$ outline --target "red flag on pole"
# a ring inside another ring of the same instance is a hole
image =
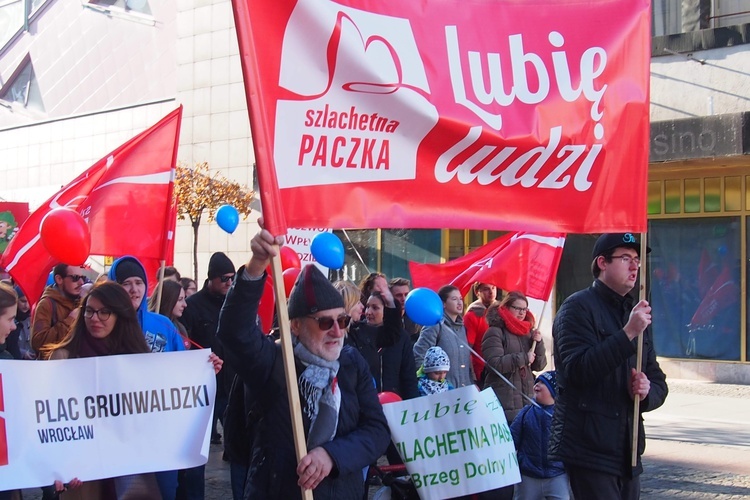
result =
[[[56,263],[41,242],[40,231],[41,221],[50,210],[61,206],[77,210],[88,223],[91,236],[91,255],[133,255],[144,261],[167,259],[170,245],[173,253],[174,226],[172,193],[182,111],[182,105],[148,129],[139,134],[107,155],[64,187],[32,213],[19,230],[0,259],[0,263],[34,303],[41,296],[49,272]],[[153,272],[147,278],[154,281]]]
[[[479,282],[492,284],[506,291],[517,290],[530,297],[545,300],[549,298],[561,257],[565,238],[563,233],[534,234],[528,233],[509,233],[485,245],[462,257],[444,264],[421,264],[410,261],[409,266],[413,287],[426,287],[437,291],[441,286],[449,284],[456,286],[465,295],[474,282]]]
[[[444,228],[576,232],[643,231],[646,227],[646,189],[649,143],[650,0],[613,0],[598,2],[571,0],[539,0],[532,16],[528,15],[529,3],[515,0],[462,1],[344,0],[233,0],[233,6],[256,157],[260,190],[267,227],[279,235],[285,227],[386,228]],[[451,205],[450,217],[444,216],[447,199],[462,201]],[[487,206],[502,206],[501,214]]]

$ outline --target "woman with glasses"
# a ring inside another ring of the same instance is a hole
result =
[[[475,379],[471,362],[471,356],[462,315],[464,306],[462,295],[457,287],[450,285],[445,285],[438,290],[438,294],[442,301],[444,313],[440,322],[435,325],[423,327],[413,349],[415,361],[415,366],[422,366],[426,352],[429,348],[437,345],[447,353],[450,360],[450,370],[446,378],[456,389],[473,384]]]
[[[512,291],[500,303],[496,302],[488,308],[486,318],[489,327],[483,338],[482,349],[486,363],[486,376],[485,387],[492,387],[503,407],[509,425],[525,405],[529,404],[529,400],[523,397],[534,398],[533,388],[535,377],[532,371],[542,371],[547,364],[545,348],[540,331],[534,329],[535,320],[528,308],[528,301],[525,295],[517,291]],[[497,371],[517,388],[512,388],[499,376]]]
[[[125,354],[145,353],[150,352],[128,294],[119,284],[106,281],[95,286],[84,300],[79,314],[70,333],[65,340],[53,346],[50,359],[60,359],[79,358]],[[81,482],[76,479],[70,483],[77,490],[71,494],[78,498],[114,498],[123,497],[123,490],[136,491],[150,498],[159,498],[159,490],[154,473],[147,473],[123,477]],[[62,484],[56,482],[57,491],[63,490]]]

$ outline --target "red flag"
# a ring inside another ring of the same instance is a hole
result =
[[[166,220],[166,237],[164,241],[165,248],[161,258],[140,257],[139,259],[144,267],[147,278],[148,286],[148,295],[150,296],[155,290],[158,283],[157,277],[163,261],[165,266],[172,266],[174,263],[174,249],[178,202],[177,198],[173,196],[173,202]]]
[[[426,287],[437,291],[441,286],[449,284],[458,287],[463,295],[468,292],[473,283],[478,282],[492,284],[506,291],[518,290],[529,297],[545,300],[549,298],[561,257],[566,235],[560,233],[534,234],[528,233],[509,233],[477,249],[462,257],[444,264],[421,264],[410,261],[409,266],[413,287]]]
[[[79,212],[88,223],[92,241],[91,255],[133,255],[145,261],[149,259],[166,259],[170,243],[170,227],[173,239],[174,222],[172,218],[174,173],[182,112],[181,106],[156,124],[111,152],[64,187],[29,216],[12,240],[0,259],[0,263],[21,287],[33,303],[40,297],[50,270],[56,263],[41,243],[40,232],[41,221],[50,210],[60,207],[69,207]]]
[[[275,234],[289,227],[494,229],[535,232],[643,232],[646,228],[646,189],[649,143],[650,0],[612,0],[597,2],[573,0],[537,0],[533,16],[528,16],[529,2],[514,0],[461,1],[345,0],[232,0],[255,150],[264,216]],[[445,200],[462,200],[451,206],[450,217],[445,217]]]

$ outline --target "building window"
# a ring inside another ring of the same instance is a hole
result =
[[[378,270],[378,230],[334,230],[333,233],[340,238],[344,246],[345,252],[345,259],[344,266],[338,270],[329,269],[329,278],[333,280],[348,280],[358,285],[361,280],[369,273]]]
[[[114,7],[129,12],[135,12],[150,16],[152,15],[148,0],[90,0],[89,3],[103,7]]]
[[[2,47],[17,33],[21,30],[24,24],[24,4],[23,0],[12,0],[4,2],[0,1],[0,47]]]
[[[661,356],[677,358],[692,358],[740,361],[741,331],[740,282],[740,217],[716,218],[652,220],[649,225],[649,244],[652,249],[649,260],[651,302],[653,309],[653,327],[656,352]]]
[[[742,24],[750,22],[750,11],[745,0],[653,0],[652,11],[652,36],[660,36],[678,34],[708,29]]]
[[[25,108],[40,112],[44,112],[44,107],[36,78],[31,61],[27,58],[15,75],[9,79],[8,83],[0,89],[0,99],[8,102],[17,103]]]

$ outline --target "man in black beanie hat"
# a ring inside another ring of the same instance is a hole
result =
[[[211,348],[220,358],[224,357],[220,347],[214,340],[216,333],[220,311],[235,274],[235,267],[229,258],[222,252],[216,252],[210,256],[208,268],[208,277],[205,281],[202,289],[186,299],[187,306],[180,321],[185,327],[190,338],[197,344],[205,348]],[[216,428],[216,421],[222,421],[228,398],[228,393],[234,373],[230,370],[223,370],[217,374],[217,388],[211,442],[215,444],[221,444],[221,435]]]
[[[652,411],[662,405],[668,393],[665,375],[657,362],[650,328],[651,308],[646,299],[636,303],[629,293],[635,286],[641,264],[640,245],[637,236],[631,233],[602,234],[596,242],[592,254],[592,273],[595,279],[591,286],[572,295],[563,302],[554,320],[553,330],[557,396],[549,446],[549,459],[563,461],[574,497],[582,499],[595,498],[634,500],[640,498],[641,455],[646,447],[642,417],[638,417],[638,446],[636,467],[631,466],[634,398],[639,398],[639,412]],[[643,334],[642,371],[636,372],[637,338]]]
[[[254,414],[260,418],[256,425],[245,489],[245,498],[292,499],[301,497],[300,487],[315,490],[315,499],[361,498],[364,491],[363,468],[377,461],[389,443],[390,435],[366,361],[353,347],[344,345],[345,329],[348,323],[342,296],[314,265],[306,266],[300,273],[290,296],[288,305],[296,371],[308,452],[298,464],[296,459],[284,367],[280,344],[270,341],[259,328],[257,314],[266,276],[265,270],[282,241],[281,237],[276,239],[265,229],[251,240],[252,257],[240,270],[222,308],[218,339],[225,346],[226,362],[234,367],[245,386],[246,401],[252,401]]]

